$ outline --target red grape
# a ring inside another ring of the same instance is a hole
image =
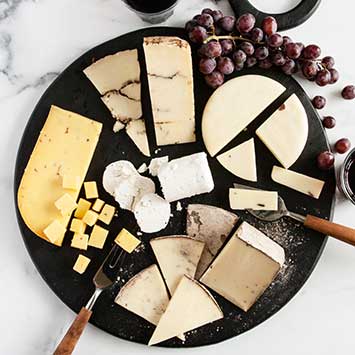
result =
[[[220,72],[225,75],[229,75],[229,74],[233,73],[234,69],[234,65],[232,60],[228,57],[219,57],[217,63],[217,67]]]
[[[215,22],[218,22],[223,16],[223,14],[221,10],[213,10],[211,15],[212,15],[213,18]]]
[[[202,10],[202,14],[208,14],[212,16],[213,14],[213,10],[209,8],[206,8]]]
[[[205,28],[209,28],[213,25],[214,21],[212,16],[208,14],[203,14],[197,19],[197,23],[201,26]]]
[[[185,30],[188,32],[192,31],[193,28],[197,26],[197,22],[195,20],[192,20],[188,21],[185,25]]]
[[[301,48],[299,44],[295,43],[288,43],[285,47],[286,55],[291,59],[296,59],[300,57],[301,53]]]
[[[275,64],[277,66],[283,66],[285,64],[286,60],[286,59],[283,53],[282,52],[278,52],[274,54],[272,58],[273,64]]]
[[[248,68],[255,66],[257,63],[257,59],[254,57],[248,57],[245,63]]]
[[[269,57],[266,58],[262,60],[258,62],[260,63],[258,64],[260,68],[266,69],[270,69],[272,66],[273,65]]]
[[[350,140],[346,138],[341,138],[343,139],[340,139],[336,142],[334,147],[336,152],[340,154],[344,154],[345,153],[351,148],[351,144]]]
[[[327,56],[322,59],[322,64],[328,69],[332,69],[334,67],[335,63],[335,62],[334,58],[330,56]]]
[[[334,155],[330,152],[329,151],[325,151],[321,153],[320,153],[317,158],[318,167],[323,170],[327,170],[331,169],[334,165],[334,161],[335,161]]]
[[[218,22],[219,26],[224,30],[229,33],[233,31],[235,24],[236,19],[232,16],[223,16]]]
[[[212,73],[215,69],[217,64],[215,59],[213,58],[202,58],[199,63],[199,69],[201,73],[206,75]]]
[[[262,30],[261,29],[256,27],[257,28],[253,28],[250,33],[250,39],[254,42],[258,43],[262,41],[264,37],[264,34]]]
[[[215,58],[220,57],[222,53],[222,49],[221,44],[217,41],[211,41],[207,43],[202,45],[199,50],[199,54],[202,56],[210,58]]]
[[[265,34],[269,35],[269,36],[277,32],[277,22],[275,18],[270,16],[267,17],[266,16],[262,22],[262,28]]]
[[[321,53],[321,50],[319,46],[312,44],[307,46],[306,46],[303,50],[302,54],[304,58],[309,59],[315,59],[319,57]]]
[[[324,86],[330,83],[331,77],[331,75],[329,71],[325,69],[324,69],[320,71],[319,71],[316,77],[316,83],[320,86]]]
[[[268,37],[267,42],[270,47],[275,48],[280,47],[283,43],[283,38],[280,34],[276,33]]]
[[[262,60],[268,57],[269,53],[269,52],[268,48],[264,46],[259,46],[255,51],[255,56],[258,60]]]
[[[221,40],[220,43],[222,50],[222,55],[227,55],[231,53],[233,51],[234,47],[233,41],[228,39],[223,39],[225,40]]]
[[[317,109],[323,109],[325,107],[326,103],[326,99],[322,96],[318,96],[320,95],[316,96],[315,96],[312,101],[313,106]]]
[[[218,71],[216,70],[210,74],[205,76],[205,80],[207,84],[208,85],[212,88],[215,89],[223,84],[224,80],[224,75]]]
[[[241,33],[247,33],[251,31],[254,27],[256,19],[255,18],[253,14],[248,13],[239,17],[236,22],[236,26],[237,30]]]
[[[291,59],[286,59],[286,60],[285,64],[281,67],[282,71],[287,75],[292,75],[294,72],[296,65],[295,61]]]
[[[336,121],[334,117],[330,116],[325,116],[322,121],[323,126],[328,129],[334,128],[336,124]]]
[[[205,28],[201,26],[195,26],[189,33],[189,38],[192,42],[197,43],[203,43],[203,42],[208,36],[207,32]]]
[[[313,61],[307,61],[303,64],[302,69],[302,71],[304,75],[307,79],[312,79],[316,76],[318,72],[318,68],[317,64]]]
[[[355,86],[353,85],[347,85],[342,91],[342,97],[347,100],[351,100],[355,98]]]
[[[233,53],[233,59],[236,65],[237,64],[241,64],[245,62],[247,58],[245,52],[239,49]]]
[[[250,56],[254,54],[255,49],[252,43],[248,42],[243,42],[240,44],[240,48],[244,51],[247,56]]]
[[[244,68],[244,64],[245,62],[241,63],[235,63],[235,71],[240,71]]]
[[[331,76],[330,83],[331,84],[332,84],[336,83],[339,79],[339,73],[336,69],[332,68],[330,69],[329,70]]]
[[[289,43],[290,43],[294,42],[292,40],[289,36],[283,36],[283,46],[285,46]]]

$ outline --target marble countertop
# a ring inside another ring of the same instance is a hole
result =
[[[2,167],[0,171],[0,218],[2,226],[0,268],[0,279],[2,283],[0,298],[0,354],[29,355],[50,354],[72,320],[74,315],[52,292],[40,277],[24,247],[16,221],[13,200],[13,175],[15,158],[21,136],[29,116],[39,98],[56,76],[71,62],[88,49],[111,38],[147,25],[125,8],[120,0],[0,0],[0,120],[2,127],[0,134],[0,159]],[[355,251],[352,247],[330,239],[318,265],[307,283],[292,301],[276,315],[258,327],[235,339],[208,348],[183,350],[189,354],[212,354],[216,353],[249,355],[261,352],[275,355],[318,354],[322,355],[353,354],[355,345],[354,328],[355,300]],[[321,114],[334,115],[338,121],[337,127],[329,132],[330,142],[347,135],[355,143],[355,102],[347,102],[338,98],[340,89],[346,84],[355,82],[355,72],[353,68],[355,47],[351,44],[355,3],[348,1],[346,10],[338,14],[339,0],[323,0],[316,14],[306,24],[287,32],[297,40],[318,43],[325,53],[334,55],[342,77],[337,85],[320,89],[316,85],[300,80],[311,97],[322,92],[330,101]],[[117,339],[89,325],[76,349],[76,354],[168,354],[176,351],[145,347]],[[181,0],[174,15],[165,25],[182,26],[184,22],[205,7],[219,7],[227,13],[231,12],[227,1],[197,0]],[[355,227],[355,208],[338,193],[334,221]],[[282,2],[275,0],[253,0],[257,4],[276,9],[284,7],[285,3],[296,4],[297,0]],[[337,167],[341,162],[341,157],[337,156]]]

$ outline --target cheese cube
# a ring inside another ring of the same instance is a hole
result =
[[[106,204],[103,208],[100,214],[98,219],[108,225],[110,224],[115,213],[115,207],[114,207],[110,205]]]
[[[88,244],[90,246],[97,248],[102,249],[106,240],[107,236],[109,232],[105,229],[97,225],[95,225],[92,230]]]
[[[78,202],[77,208],[74,214],[74,217],[81,219],[83,218],[86,213],[90,208],[91,207],[91,203],[90,202],[85,200],[85,199],[80,198]]]
[[[43,232],[50,242],[54,243],[56,242],[60,244],[61,245],[63,239],[66,232],[66,228],[57,220],[54,220],[51,224],[46,227]]]
[[[71,243],[71,247],[83,250],[87,250],[88,245],[88,241],[89,237],[87,234],[79,234],[75,233],[72,239]]]
[[[97,185],[95,181],[90,181],[92,182],[86,182],[85,181],[84,186],[86,197],[87,199],[91,199],[98,198],[98,194]]]
[[[86,212],[83,218],[83,223],[84,221],[87,225],[92,226],[97,222],[99,216],[98,213],[95,212],[91,210],[90,210]]]
[[[95,203],[93,205],[92,209],[97,212],[100,212],[105,203],[104,201],[100,199],[96,199]]]
[[[67,193],[65,194],[57,200],[54,203],[57,209],[60,210],[61,214],[64,216],[70,215],[77,206],[77,205],[73,197]]]
[[[86,225],[82,220],[75,218],[73,218],[71,222],[70,229],[70,231],[75,232],[73,233],[83,234],[85,233]]]
[[[125,229],[122,229],[120,233],[116,236],[115,242],[123,249],[129,253],[132,253],[141,242],[139,239],[138,239]]]
[[[79,255],[73,267],[73,270],[79,273],[79,274],[83,274],[87,268],[91,260],[88,258],[82,255]]]
[[[62,185],[64,189],[79,190],[81,185],[80,176],[76,176],[65,174],[64,173],[63,178]]]

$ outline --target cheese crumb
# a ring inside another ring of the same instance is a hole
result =
[[[84,187],[87,200],[88,199],[92,199],[100,197],[98,195],[97,185],[95,181],[91,181],[89,182],[84,182]]]
[[[79,273],[79,274],[83,274],[86,270],[91,260],[88,258],[82,255],[79,255],[73,267],[73,270]]]

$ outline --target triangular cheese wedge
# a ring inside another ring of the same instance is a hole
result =
[[[183,333],[190,331],[217,320],[223,318],[223,314],[217,303],[209,292],[199,283],[185,275],[181,280],[175,292],[159,322],[150,340],[148,345],[154,345]]]
[[[169,302],[169,296],[162,277],[156,264],[154,264],[143,270],[130,279],[121,289],[114,301],[119,305],[143,318],[152,324],[157,325]]]
[[[132,140],[141,152],[146,156],[150,156],[150,152],[148,140],[146,130],[145,123],[143,119],[138,119],[140,120],[133,120],[128,123],[126,127],[126,131],[128,135]]]
[[[173,295],[175,290],[183,275],[187,275],[193,277],[195,276],[196,269],[204,248],[204,243],[185,236],[171,236],[167,237],[161,237],[150,240],[150,243],[157,259],[164,278],[168,287],[170,294]]]
[[[221,164],[225,168],[229,171],[236,176],[246,180],[256,182],[257,180],[257,173],[255,151],[255,147],[254,140],[252,137],[251,139],[222,154],[217,157],[217,159]]]

